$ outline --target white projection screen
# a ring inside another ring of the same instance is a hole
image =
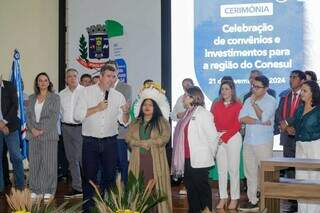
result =
[[[206,106],[209,110],[212,101],[217,97],[221,78],[225,75],[233,76],[236,84],[237,94],[240,99],[249,89],[248,77],[251,70],[256,69],[260,70],[270,79],[270,88],[276,90],[277,96],[284,90],[289,87],[289,72],[296,69],[304,70],[313,70],[320,76],[320,27],[318,20],[320,20],[320,2],[316,0],[258,0],[254,1],[242,0],[221,0],[217,1],[207,0],[198,1],[194,0],[181,1],[177,0],[171,0],[171,25],[172,93],[172,105],[183,92],[181,83],[184,78],[192,78],[196,85],[200,87],[206,96]],[[274,150],[283,150],[279,143],[279,137],[275,135]]]

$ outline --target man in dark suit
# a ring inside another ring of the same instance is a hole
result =
[[[13,164],[14,173],[16,182],[16,187],[22,190],[24,187],[24,173],[22,161],[22,156],[20,152],[19,135],[19,121],[17,115],[18,107],[18,103],[17,92],[14,86],[10,82],[6,81],[2,81],[2,77],[0,77],[0,88],[1,86],[0,95],[1,105],[0,112],[0,192],[4,190],[3,165],[2,167],[3,151],[3,147],[4,143],[6,143],[10,156],[11,163]]]
[[[295,136],[289,135],[285,131],[285,127],[293,123],[295,113],[297,109],[302,103],[300,98],[301,88],[302,84],[306,79],[305,73],[299,70],[293,70],[290,75],[290,88],[281,93],[279,105],[276,112],[275,123],[275,133],[278,134],[280,133],[280,143],[283,147],[283,157],[293,158],[295,157],[296,145]],[[295,172],[294,168],[289,168],[284,171],[284,175],[288,178],[295,178]],[[290,212],[295,212],[297,209],[297,200],[289,200]]]
[[[294,136],[289,135],[284,131],[284,127],[293,122],[294,116],[296,110],[302,103],[300,97],[301,86],[306,78],[305,73],[299,70],[295,70],[291,72],[290,79],[290,88],[289,92],[285,95],[281,96],[278,108],[276,114],[276,125],[281,128],[274,132],[280,134],[280,143],[283,147],[283,157],[295,157],[295,141]],[[294,179],[294,173],[288,174],[287,175]]]

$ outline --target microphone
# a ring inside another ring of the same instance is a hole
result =
[[[105,93],[105,100],[108,100],[109,91],[107,90]]]

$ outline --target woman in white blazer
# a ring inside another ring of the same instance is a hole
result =
[[[172,165],[172,174],[176,176],[184,175],[184,182],[187,190],[189,207],[189,213],[197,213],[202,211],[207,207],[211,212],[212,208],[212,195],[211,188],[208,181],[208,172],[210,167],[214,165],[214,157],[215,157],[218,144],[218,134],[214,124],[213,116],[209,111],[204,108],[204,96],[199,87],[190,87],[187,91],[183,99],[185,105],[187,110],[183,118],[177,124],[174,135],[174,141]]]

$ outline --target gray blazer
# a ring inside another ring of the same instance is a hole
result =
[[[125,97],[126,101],[131,101],[132,99],[132,90],[131,86],[126,83],[119,81],[116,86],[115,89],[119,92]],[[125,137],[126,132],[126,128],[122,126],[119,123],[119,133],[117,138],[120,139],[124,139]]]
[[[27,138],[28,140],[51,141],[58,141],[59,137],[58,133],[57,124],[59,116],[60,108],[60,99],[58,95],[53,93],[49,92],[47,97],[43,105],[42,111],[41,111],[39,123],[36,122],[35,109],[36,97],[35,93],[29,97],[30,103],[27,109]],[[31,132],[32,127],[33,128],[39,129],[43,130],[43,135],[42,135],[37,138],[33,138]]]

